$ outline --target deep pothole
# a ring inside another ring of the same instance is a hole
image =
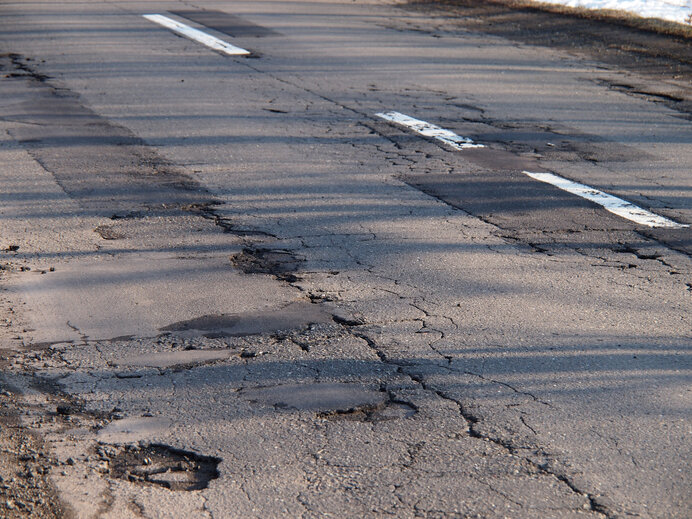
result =
[[[138,484],[159,486],[174,491],[192,491],[206,489],[210,481],[219,477],[218,466],[221,461],[220,458],[200,455],[192,452],[177,449],[164,445],[151,445],[143,447],[135,446],[130,446],[114,455],[109,456],[110,473],[111,477],[127,480]],[[107,455],[109,450],[105,449]]]
[[[371,422],[377,422],[402,419],[411,417],[417,413],[417,409],[411,404],[406,402],[389,400],[376,405],[371,405],[359,406],[346,410],[338,410],[334,411],[317,413],[317,417],[323,419],[331,421],[348,421]]]
[[[273,275],[279,279],[290,282],[298,281],[298,277],[294,273],[297,271],[303,260],[299,258],[293,253],[289,251],[277,249],[251,248],[245,248],[242,252],[231,256],[231,263],[237,268],[247,274],[251,274],[256,273]]]

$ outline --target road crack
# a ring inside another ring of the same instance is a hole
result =
[[[523,454],[526,449],[516,447],[512,442],[480,432],[477,426],[481,420],[470,411],[457,399],[452,397],[445,392],[428,384],[423,377],[412,372],[406,364],[391,360],[381,351],[376,342],[365,334],[352,332],[355,336],[364,340],[381,360],[385,363],[396,366],[398,372],[407,376],[426,391],[436,394],[440,398],[454,404],[467,424],[467,432],[470,437],[484,441],[488,441],[500,447],[509,454],[522,459],[540,473],[554,478],[563,484],[572,492],[587,499],[589,508],[593,512],[600,514],[607,519],[614,519],[614,515],[603,504],[599,502],[597,496],[581,489],[567,476],[550,467],[549,463],[539,463],[531,457]],[[474,373],[467,373],[488,381],[500,384],[519,394],[525,395],[542,404],[550,406],[550,404],[542,401],[532,394],[520,391],[508,384],[487,379]],[[536,430],[525,424],[535,434]]]

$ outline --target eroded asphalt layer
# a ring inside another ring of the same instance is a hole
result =
[[[0,504],[5,516],[173,517],[683,517],[689,493],[686,401],[688,373],[690,273],[688,234],[642,230],[572,199],[547,198],[561,208],[562,219],[546,226],[548,206],[488,197],[511,178],[519,193],[527,185],[519,170],[596,157],[629,156],[633,150],[572,133],[553,128],[529,128],[545,150],[516,143],[529,126],[503,125],[467,103],[465,125],[477,136],[494,134],[499,145],[461,161],[444,149],[370,117],[369,101],[336,101],[319,94],[320,84],[278,79],[252,62],[241,81],[247,92],[268,81],[281,93],[267,107],[276,135],[299,134],[295,141],[267,143],[281,148],[271,168],[237,160],[245,176],[229,186],[219,163],[179,165],[173,144],[168,160],[128,129],[100,115],[60,81],[47,77],[26,56],[6,55],[0,62],[0,142],[2,186],[2,291],[4,357],[2,439],[20,473],[2,475],[7,497]],[[298,98],[309,104],[299,129],[284,118]],[[436,93],[408,90],[408,105],[419,107]],[[305,156],[306,147],[321,137],[330,148],[316,157]],[[688,214],[662,204],[661,210],[682,219]]]

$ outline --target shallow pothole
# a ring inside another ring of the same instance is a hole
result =
[[[265,406],[284,411],[309,411],[319,418],[334,421],[342,420],[372,422],[408,418],[417,413],[417,408],[411,403],[397,399],[381,389],[370,388],[358,383],[339,383],[318,382],[314,383],[294,384],[249,388],[241,391],[241,396],[252,404]]]
[[[250,335],[273,334],[290,330],[300,330],[319,323],[331,323],[333,318],[331,307],[298,300],[278,308],[266,309],[235,314],[223,314],[207,315],[184,321],[173,323],[159,329],[164,333],[174,333],[179,336],[196,332],[207,338],[241,337]]]
[[[117,478],[127,480],[135,483],[160,486],[175,491],[189,491],[206,489],[210,481],[219,477],[218,466],[220,458],[200,455],[192,452],[177,449],[164,445],[152,445],[144,447],[131,446],[110,458],[110,476]]]

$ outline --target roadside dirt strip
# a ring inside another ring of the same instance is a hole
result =
[[[64,73],[77,62],[105,63],[90,29],[69,37],[84,38],[43,66],[29,55],[0,54],[0,489],[1,518],[249,518],[302,517],[553,518],[686,517],[691,492],[689,427],[692,270],[690,228],[648,229],[524,174],[579,167],[586,162],[626,168],[638,160],[661,165],[662,155],[553,125],[504,123],[482,109],[428,87],[389,92],[371,82],[370,90],[329,90],[343,79],[330,73],[293,74],[281,48],[317,45],[297,39],[252,46],[255,58],[272,49],[275,61],[222,56],[148,22],[135,1],[79,5],[79,28],[89,19],[109,26],[106,49],[123,53],[97,73]],[[358,20],[343,45],[361,45],[365,33],[376,35],[366,55],[391,36],[391,49],[403,48],[412,33],[438,40],[450,24],[413,5],[295,3],[286,8],[321,28],[315,9]],[[220,19],[183,2],[165,2],[167,15],[181,17],[253,38],[282,38],[293,26],[266,28],[233,15]],[[26,13],[19,3],[6,9],[59,41],[76,14],[61,2]],[[637,115],[644,105],[666,131],[674,132],[688,115],[686,98],[654,113],[647,100],[629,96],[620,106]],[[641,193],[665,192],[649,206],[657,213],[690,225],[689,200],[642,181]],[[439,114],[426,122],[402,115],[411,107]],[[517,59],[552,60],[508,44]],[[58,27],[44,28],[46,8],[55,10]],[[579,95],[588,98],[602,87],[591,81]],[[444,122],[438,112],[453,105],[457,114]],[[457,134],[442,128],[455,117]],[[111,83],[123,80],[135,86],[119,89]],[[74,48],[96,55],[73,58]],[[263,3],[238,3],[249,12]]]

